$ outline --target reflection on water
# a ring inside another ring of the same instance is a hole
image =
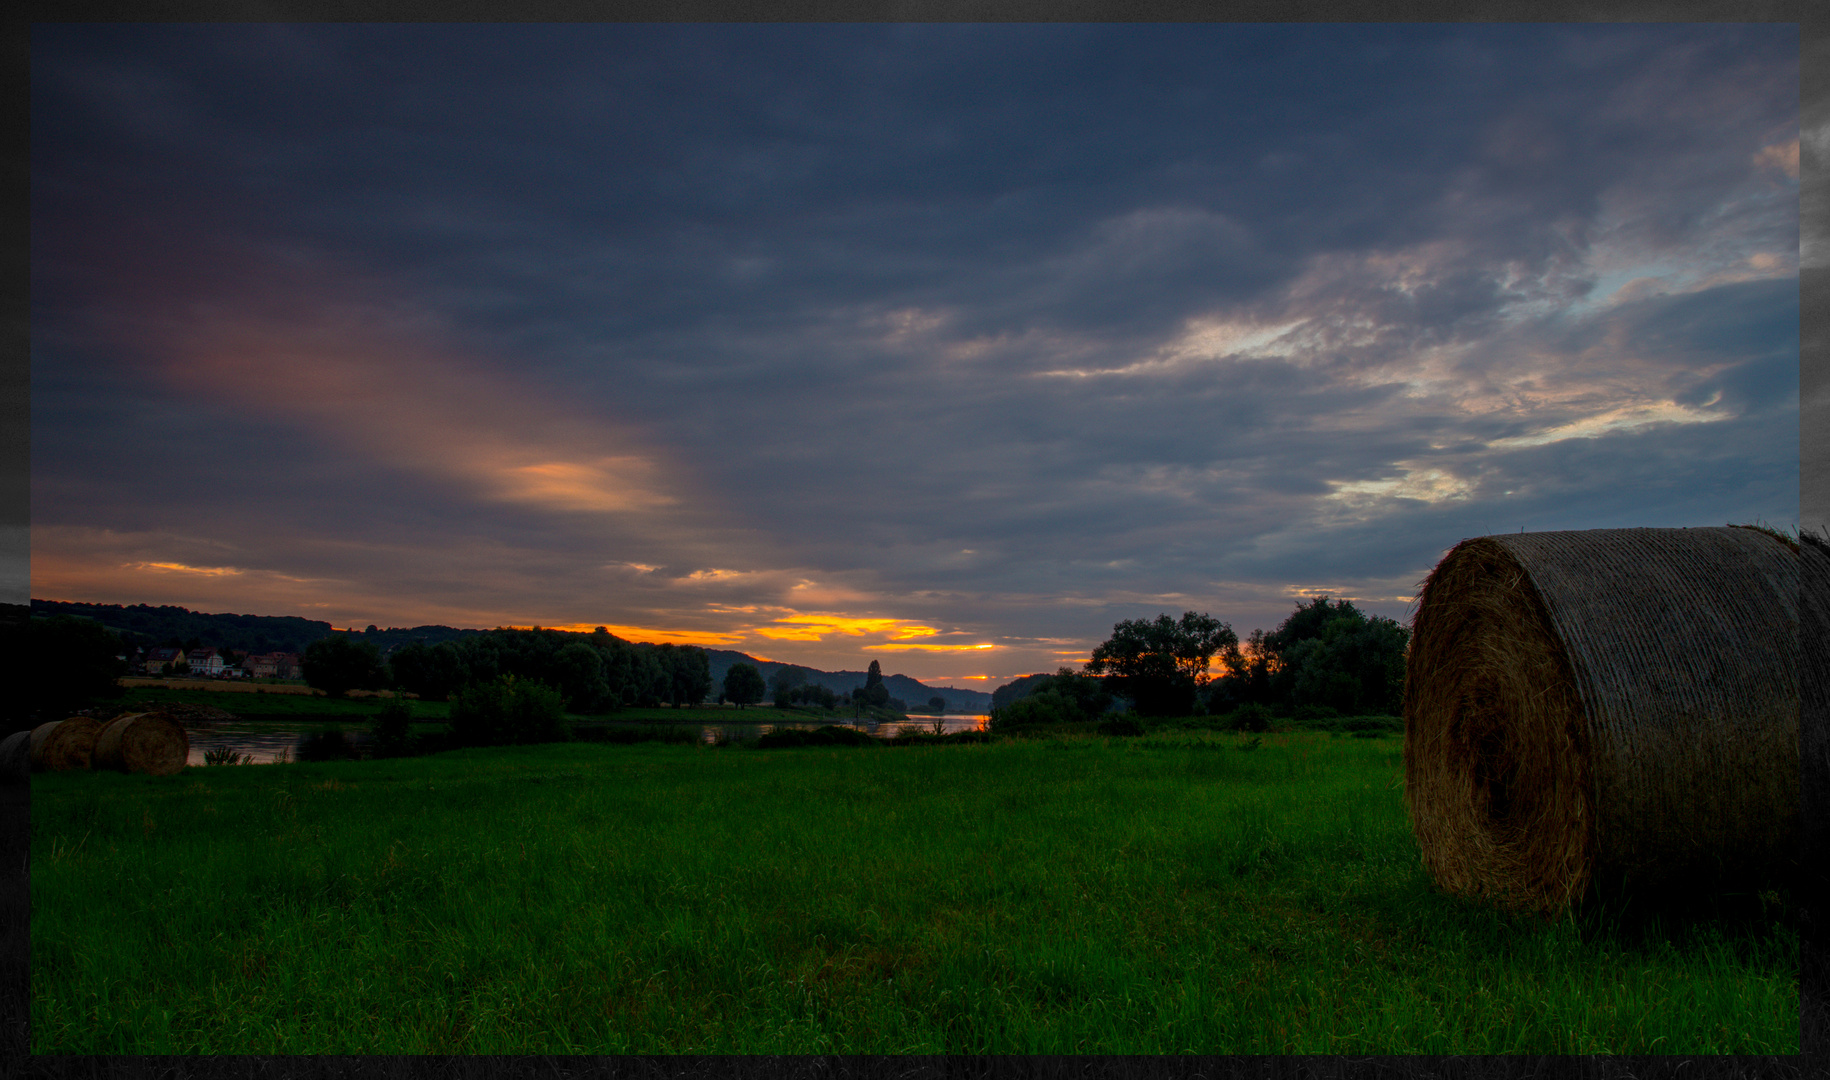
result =
[[[703,725],[701,738],[709,744],[724,738],[735,740],[754,738],[774,730],[783,729],[813,730],[830,724],[854,728],[881,739],[892,739],[903,732],[939,734],[986,730],[989,718],[987,714],[947,714],[942,716],[904,721],[879,721],[838,716],[832,719],[810,719],[777,723],[723,724]]]
[[[206,766],[205,753],[212,750],[225,749],[242,754],[246,763],[271,763],[277,760],[296,760],[296,747],[305,733],[304,729],[277,729],[271,726],[248,728],[226,724],[207,727],[187,727],[189,742],[188,766]]]
[[[257,727],[227,723],[188,727],[189,745],[188,766],[205,767],[205,754],[212,750],[227,750],[242,754],[244,762],[258,764],[295,760],[298,743],[309,729],[264,724]],[[772,730],[790,728],[812,730],[830,723],[856,728],[879,738],[890,739],[905,731],[932,733],[937,725],[941,733],[985,730],[989,717],[984,714],[947,714],[941,717],[919,718],[895,722],[880,722],[839,716],[829,720],[812,719],[775,723],[740,723],[703,725],[701,738],[709,743],[725,738],[734,741],[751,739]],[[358,746],[369,738],[366,731],[345,729],[345,737]]]

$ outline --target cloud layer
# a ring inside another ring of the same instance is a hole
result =
[[[1402,618],[1414,585],[1459,538],[1498,531],[1799,520],[1798,43],[1794,26],[181,26],[33,28],[33,596],[325,616],[338,623],[601,626],[645,640],[697,640],[832,669],[868,663],[926,678],[1006,677],[1082,659],[1118,619],[1203,609],[1245,631],[1275,625],[1300,597],[1327,591]]]

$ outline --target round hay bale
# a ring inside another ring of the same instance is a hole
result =
[[[1801,703],[1801,802],[1806,831],[1803,864],[1816,877],[1820,896],[1830,874],[1830,538],[1803,534],[1800,538],[1801,572],[1800,603],[1800,632],[1802,668]]]
[[[103,727],[97,737],[92,760],[92,767],[167,776],[184,769],[188,755],[188,737],[183,727],[157,712],[122,715]]]
[[[0,741],[0,783],[11,785],[28,783],[31,769],[30,760],[31,731],[19,731]]]
[[[1597,887],[1673,885],[1693,893],[1701,883],[1783,876],[1796,868],[1800,841],[1799,566],[1796,546],[1752,528],[1616,529],[1500,535],[1466,540],[1447,553],[1421,588],[1407,663],[1404,711],[1406,801],[1425,865],[1445,891],[1552,914],[1580,901]]]
[[[76,716],[64,720],[47,722],[32,730],[30,734],[30,752],[31,766],[34,771],[60,771],[89,768],[97,738],[102,728],[100,723],[88,717]]]

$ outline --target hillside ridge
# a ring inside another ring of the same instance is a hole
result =
[[[129,645],[154,646],[168,639],[200,639],[202,644],[247,653],[287,652],[300,653],[312,642],[337,633],[372,642],[386,655],[407,644],[420,643],[428,646],[488,631],[431,625],[408,628],[337,629],[329,622],[299,617],[197,612],[175,605],[111,605],[32,598],[29,611],[36,616],[67,614],[91,619],[122,635]],[[738,651],[700,647],[707,653],[716,695],[729,668],[740,661],[754,664],[766,679],[783,667],[793,666],[808,671],[810,680],[843,695],[865,684],[865,671],[823,671],[802,665],[759,659]],[[890,695],[918,708],[934,696],[942,697],[950,712],[986,712],[991,707],[991,692],[929,685],[897,673],[884,678]]]

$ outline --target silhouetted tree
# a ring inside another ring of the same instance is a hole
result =
[[[450,642],[429,646],[416,642],[398,648],[389,659],[389,667],[396,685],[402,690],[429,701],[444,701],[465,682],[466,667],[460,654],[460,647]]]
[[[1115,625],[1112,637],[1095,649],[1085,669],[1090,674],[1106,677],[1109,690],[1130,698],[1139,714],[1162,716],[1193,713],[1198,690],[1204,685],[1209,664],[1215,652],[1237,644],[1237,637],[1228,625],[1205,615],[1189,611],[1178,621],[1163,613],[1155,621],[1125,620]]]
[[[314,642],[307,647],[300,662],[307,685],[323,690],[333,697],[342,697],[353,689],[375,690],[386,687],[388,675],[377,647],[371,641],[353,642],[345,635],[334,634]]]
[[[702,648],[663,644],[656,647],[659,661],[666,677],[666,696],[676,707],[703,702],[712,689],[709,659]]]
[[[1331,709],[1347,715],[1373,713],[1397,714],[1402,708],[1404,664],[1410,631],[1390,618],[1362,614],[1352,603],[1321,596],[1299,605],[1273,632],[1253,631],[1246,651],[1228,656],[1229,671],[1210,688],[1209,707],[1212,712],[1229,712],[1248,705],[1268,706],[1286,714],[1302,706]]]
[[[41,721],[61,719],[73,711],[119,696],[123,692],[117,680],[126,673],[124,661],[117,659],[126,649],[117,636],[93,620],[58,614],[49,618],[31,618],[20,636],[16,626],[9,629],[8,638],[25,637],[23,654],[13,653],[23,662],[19,670],[30,673],[30,677],[19,681],[13,690],[31,702],[31,709]]]
[[[791,704],[793,692],[798,688],[806,684],[808,680],[808,673],[806,669],[791,665],[786,665],[779,668],[769,679],[769,686],[774,703],[779,707]]]
[[[744,662],[737,662],[729,669],[723,681],[723,692],[726,699],[742,708],[760,701],[767,687],[759,670],[755,665]]]
[[[879,662],[873,659],[869,665],[861,700],[866,704],[876,706],[887,705],[890,696],[888,689],[884,684]]]

